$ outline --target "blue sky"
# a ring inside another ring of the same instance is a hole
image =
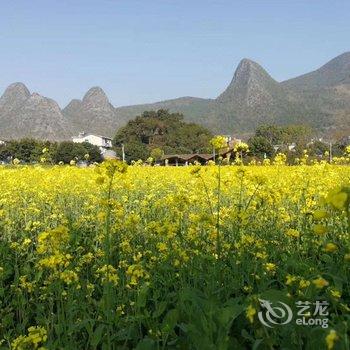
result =
[[[245,57],[258,61],[276,80],[284,80],[315,69],[337,55],[350,50],[350,1],[298,0],[257,0],[253,1],[205,0],[145,0],[141,1],[131,0],[59,0],[12,0],[2,1],[0,16],[0,92],[14,81],[23,81],[31,91],[35,91],[54,99],[63,107],[73,98],[81,98],[90,87],[98,85],[104,89],[114,106],[151,102],[183,96],[214,97],[221,93],[230,81],[240,60]]]

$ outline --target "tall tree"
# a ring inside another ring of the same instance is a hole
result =
[[[274,151],[273,146],[270,141],[270,140],[263,136],[254,136],[248,140],[249,150],[250,148],[250,154],[257,157],[262,158],[263,158],[265,154],[267,157],[271,157],[273,155]]]
[[[119,153],[121,152],[121,145],[124,144],[126,160],[128,161],[141,159],[145,160],[150,156],[153,149],[158,148],[162,150],[166,153],[181,153],[210,152],[209,142],[213,135],[205,128],[193,123],[188,123],[184,122],[182,114],[170,112],[162,109],[157,111],[147,111],[133,120],[129,121],[126,126],[118,130],[113,142],[117,148]]]

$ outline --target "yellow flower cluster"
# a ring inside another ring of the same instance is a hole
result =
[[[21,335],[14,340],[11,345],[13,350],[33,350],[31,349],[45,350],[45,348],[39,345],[46,342],[47,338],[47,332],[44,328],[40,327],[29,327],[28,330],[28,335],[26,336]]]
[[[338,187],[329,192],[329,193],[326,198],[326,202],[332,205],[335,209],[340,210],[344,210],[344,209],[348,210],[349,204],[349,199],[350,187]]]
[[[38,242],[37,251],[39,254],[52,253],[58,252],[62,246],[68,242],[69,236],[68,229],[62,225],[57,228],[43,232],[38,235]]]
[[[103,266],[97,269],[96,271],[96,275],[100,278],[103,283],[111,283],[116,286],[118,283],[119,279],[116,268],[115,268],[111,265],[103,265]]]

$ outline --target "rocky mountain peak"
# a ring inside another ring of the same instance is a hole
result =
[[[23,84],[16,83],[9,86],[2,98],[2,102],[5,102],[4,107],[0,109],[0,137],[4,139],[18,139],[26,137],[32,137],[47,140],[56,140],[69,139],[71,135],[70,127],[66,119],[62,114],[59,106],[54,100],[45,97],[35,92],[31,94]]]
[[[36,92],[34,92],[30,95],[30,99],[34,101],[39,101],[37,102],[44,100],[45,98],[43,96]]]
[[[53,100],[49,98],[43,96],[38,93],[34,92],[35,93],[32,93],[23,106],[23,109],[32,109],[45,110],[45,114],[46,113],[49,115],[50,112],[54,113],[61,114],[61,111],[59,106],[56,101]]]
[[[256,95],[257,93],[261,95],[266,93],[268,89],[269,89],[274,85],[278,84],[259,64],[249,59],[245,59],[241,60],[234,74],[234,76],[231,82],[227,88],[217,99],[218,102],[227,102],[239,99],[245,99],[248,104],[249,100],[252,94]]]
[[[82,102],[83,102],[84,106],[91,108],[102,107],[110,105],[109,99],[101,87],[91,87],[93,88],[89,89],[83,98]]]
[[[274,79],[268,74],[264,68],[257,63],[249,59],[245,59],[241,60],[235,72],[234,77],[231,83],[235,83],[237,85],[242,84],[246,84],[251,81],[263,82],[267,80],[274,81]]]
[[[72,100],[63,110],[63,114],[71,124],[72,130],[74,133],[78,133],[84,130],[87,132],[102,134],[108,136],[113,136],[113,134],[117,128],[119,122],[118,121],[115,108],[113,107],[103,89],[99,87],[93,87],[87,91],[82,100],[76,99]]]
[[[0,108],[2,108],[8,111],[13,110],[20,107],[30,96],[30,93],[26,86],[22,83],[18,82],[12,84],[8,86],[3,94],[0,98]]]
[[[239,64],[237,67],[236,72],[248,72],[254,70],[263,70],[263,68],[256,62],[252,60],[247,58],[243,58],[239,63]]]
[[[70,101],[63,110],[63,113],[66,114],[70,114],[70,112],[73,112],[81,108],[82,106],[82,101],[78,99],[74,99]]]

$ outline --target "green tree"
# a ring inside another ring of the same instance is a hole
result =
[[[303,146],[310,140],[312,134],[312,130],[309,126],[303,125],[294,125],[278,126],[273,124],[271,125],[261,125],[256,129],[255,136],[260,136],[265,138],[272,144],[270,145],[280,144],[284,145],[294,143]]]
[[[121,145],[124,144],[125,150],[126,161],[136,160],[140,159],[145,160],[151,155],[151,151],[156,148],[162,149],[167,153],[194,153],[198,152],[205,153],[210,152],[209,142],[212,137],[211,133],[206,129],[193,123],[188,123],[184,122],[182,114],[170,112],[162,109],[157,111],[147,111],[133,120],[129,121],[125,127],[120,128],[114,138],[113,143],[117,149],[118,154],[121,155]]]
[[[13,156],[11,151],[8,146],[8,144],[3,144],[1,145],[0,146],[0,160],[5,162],[10,160]]]
[[[257,128],[255,132],[255,136],[265,138],[272,145],[276,144],[280,144],[282,141],[282,128],[276,125],[262,125]]]
[[[160,160],[164,154],[164,151],[161,149],[157,147],[157,148],[152,149],[150,155],[156,162]]]
[[[94,162],[101,162],[102,158],[101,153],[98,147],[86,142],[81,144],[74,143],[70,141],[66,141],[59,143],[46,141],[42,141],[26,138],[28,139],[6,141],[6,144],[0,146],[0,161],[8,161],[16,158],[24,163],[28,163],[45,161],[45,163],[57,163],[61,161],[68,163],[73,159],[83,160],[85,155],[89,153],[89,161]]]
[[[86,151],[86,155],[87,153],[89,156],[88,160],[91,162],[100,162],[103,160],[100,149],[98,147],[87,142],[82,143],[82,144]]]
[[[269,159],[273,154],[274,153],[274,149],[271,143],[266,137],[262,136],[252,136],[248,141],[250,152],[251,155],[259,158],[263,158],[265,154]]]
[[[64,162],[65,164],[69,164],[71,160],[84,160],[84,156],[88,152],[82,143],[75,143],[71,141],[65,141],[60,143],[59,144],[54,155],[53,153],[53,158],[55,163]]]
[[[301,147],[305,148],[307,143],[310,141],[312,134],[312,130],[309,126],[303,125],[288,125],[281,128],[282,140],[280,141],[284,144],[289,144],[294,143]]]
[[[350,141],[348,137],[343,137],[335,142],[332,146],[332,150],[333,156],[339,156],[343,155],[345,151],[347,146],[349,145]],[[328,146],[329,148],[329,144],[328,142]]]
[[[1,160],[5,161],[11,158],[13,159],[16,158],[25,163],[38,162],[42,156],[42,151],[46,146],[48,149],[52,146],[50,142],[44,142],[28,138],[20,140],[13,140],[9,141],[4,145],[1,146],[0,152],[0,156]]]
[[[307,147],[308,154],[311,156],[323,156],[328,150],[329,152],[329,144],[319,141],[316,141],[312,143]]]
[[[125,160],[128,164],[132,161],[136,161],[140,159],[142,160],[146,160],[149,156],[149,151],[146,146],[142,143],[138,141],[131,141],[124,144]],[[116,152],[119,157],[122,158],[122,152],[120,147],[117,147]]]

